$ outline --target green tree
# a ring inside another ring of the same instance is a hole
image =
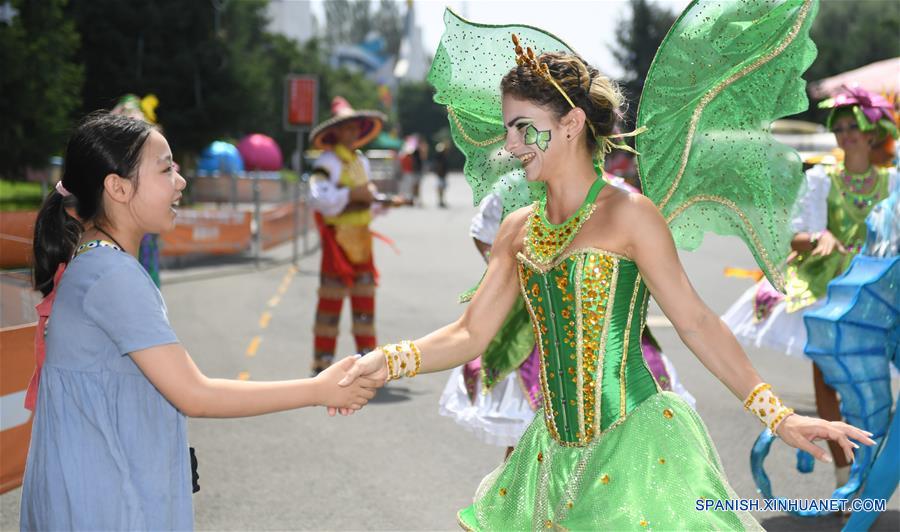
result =
[[[373,29],[371,11],[371,5],[369,0],[331,0],[325,3],[325,15],[326,23],[325,42],[331,48],[341,44],[358,44],[365,39],[369,31]]]
[[[398,54],[403,36],[404,26],[404,18],[400,11],[399,2],[391,0],[381,0],[378,11],[374,14],[374,25],[378,32],[385,40],[386,45],[385,50],[388,55],[396,57]]]
[[[810,82],[816,81],[867,65],[880,60],[900,56],[900,8],[896,2],[887,2],[880,0],[858,0],[854,2],[839,0],[821,1],[818,15],[812,25],[810,33],[818,51],[816,59],[804,75],[804,79]],[[828,111],[818,109],[812,101],[810,109],[799,117],[804,119],[823,123]]]
[[[74,25],[64,14],[65,0],[48,0],[40,2],[18,0],[11,3],[19,13],[9,24],[0,24],[0,117],[0,175],[9,178],[22,178],[26,167],[45,168],[51,155],[62,151],[74,114],[80,106],[80,95],[84,71],[77,63],[74,56],[79,46],[79,37]]]
[[[426,81],[421,82],[408,82],[400,85],[397,92],[398,108],[398,123],[404,135],[417,133],[423,136],[431,143],[449,138],[449,129],[446,110],[441,106],[435,103],[433,99],[434,93],[433,89]]]
[[[821,2],[819,12],[811,28],[811,36],[818,49],[818,56],[804,77],[810,81],[818,80],[860,67],[879,60],[900,56],[900,6],[895,2],[887,2],[883,0],[857,0],[853,2],[842,0],[826,0]]]
[[[664,7],[658,6],[648,0],[630,0],[630,14],[618,27],[615,38],[616,46],[611,50],[614,57],[626,73],[620,83],[630,105],[627,112],[627,122],[632,125],[636,112],[637,104],[653,59],[659,46],[676,19],[676,14]]]
[[[315,75],[319,81],[318,102],[318,121],[326,120],[331,114],[331,101],[334,96],[343,96],[357,109],[382,109],[376,84],[360,74],[343,69],[333,69],[328,65],[319,40],[313,38],[301,46],[294,41],[281,35],[269,35],[267,39],[267,55],[269,59],[269,76],[274,82],[270,88],[270,101],[277,103],[268,112],[264,121],[268,125],[268,129],[261,130],[277,140],[284,153],[291,153],[296,147],[296,133],[285,131],[283,127],[283,112],[284,78],[289,75]]]
[[[389,56],[397,56],[403,35],[404,25],[404,18],[400,11],[399,2],[392,0],[380,0],[378,9],[373,12],[371,0],[329,0],[325,5],[326,26],[325,43],[330,49],[342,44],[358,44],[364,41],[371,32],[375,32],[385,40],[385,54]]]
[[[81,31],[83,42],[79,57],[85,66],[84,111],[111,107],[125,93],[145,94],[154,93],[159,99],[158,118],[176,152],[196,151],[217,137],[235,137],[264,128],[259,118],[271,115],[275,105],[269,98],[271,83],[265,48],[265,0],[246,0],[239,2],[183,2],[179,0],[157,0],[151,3],[134,0],[72,0],[70,14]]]

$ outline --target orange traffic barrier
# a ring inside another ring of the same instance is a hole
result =
[[[17,211],[13,212],[0,212],[0,268],[5,269],[27,267],[31,264],[32,242],[35,222],[37,215],[37,211]]]
[[[36,323],[0,329],[0,345],[2,345],[2,357],[0,357],[0,403],[2,410],[0,438],[0,494],[21,485],[31,435],[32,413],[24,407],[25,392],[35,368],[33,351]]]
[[[272,209],[261,213],[262,222],[261,239],[262,249],[267,250],[283,243],[291,241],[294,236],[294,222],[295,207],[293,203],[284,203],[276,206]],[[298,231],[304,228],[303,217],[308,215],[308,210],[305,203],[300,203],[299,208],[299,214],[300,218],[297,221]],[[308,221],[305,227],[309,227]]]
[[[198,211],[182,209],[178,211],[175,228],[161,235],[160,252],[162,256],[178,256],[194,254],[203,254],[222,255],[239,253],[250,248],[251,242],[251,216],[250,212],[224,211]]]

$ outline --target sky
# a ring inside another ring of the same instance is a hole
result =
[[[615,29],[629,13],[628,0],[558,0],[552,1],[516,0],[414,0],[417,21],[423,33],[423,43],[429,54],[434,54],[443,31],[443,14],[445,7],[449,7],[470,21],[491,24],[521,24],[539,27],[559,37],[600,71],[614,78],[621,77],[622,71],[609,50],[615,39]],[[689,0],[655,0],[658,5],[664,6],[677,13],[689,4]],[[319,21],[324,21],[324,0],[313,0],[312,9]]]

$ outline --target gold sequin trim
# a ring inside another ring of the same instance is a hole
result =
[[[476,147],[486,147],[497,143],[505,139],[505,134],[498,135],[498,136],[481,141],[477,141],[468,135],[453,107],[448,105],[447,110],[449,115],[452,119],[457,129],[465,140]]]
[[[684,174],[699,120],[706,106],[726,88],[745,76],[764,65],[779,55],[791,44],[798,34],[807,16],[811,6],[812,0],[806,0],[800,9],[797,20],[786,38],[775,48],[767,54],[759,58],[751,64],[745,67],[712,89],[704,95],[692,115],[678,172],[666,195],[657,206],[661,211],[674,194]]]
[[[751,392],[748,396],[744,403],[745,408],[749,409],[752,403],[760,392],[771,389],[771,385],[763,382],[758,384]]]
[[[575,248],[564,253],[548,264],[538,264],[522,252],[517,253],[516,258],[531,269],[539,273],[546,273],[574,255],[579,254],[596,254],[615,258],[621,260],[632,262],[628,257],[617,253],[599,248],[591,247]]]
[[[666,221],[669,224],[686,210],[695,204],[701,202],[713,202],[718,203],[735,212],[742,222],[760,258],[763,262],[772,278],[773,283],[777,289],[783,290],[785,282],[782,274],[775,266],[761,242],[758,234],[746,215],[733,201],[719,196],[709,195],[700,195],[691,198],[690,200],[681,205],[677,209],[667,216]]]
[[[610,481],[610,478],[608,474],[603,474],[600,478],[600,482],[605,485],[608,485]]]
[[[670,419],[674,417],[674,412],[670,409],[667,408],[663,410],[663,415],[666,419]]]
[[[585,388],[585,379],[586,373],[584,355],[584,331],[585,327],[582,296],[584,269],[587,257],[582,255],[576,263],[575,272],[575,306],[576,346],[576,361],[578,370],[576,376],[576,384],[578,407],[578,419],[579,427],[577,438],[583,442],[588,442],[589,428],[585,418],[585,403],[586,399]]]
[[[579,298],[582,308],[579,316],[580,330],[595,331],[600,330],[600,338],[593,334],[586,340],[582,337],[579,356],[579,367],[582,378],[580,388],[584,393],[584,409],[591,414],[586,415],[581,441],[585,444],[590,443],[599,431],[602,420],[600,407],[603,371],[602,360],[609,323],[608,314],[609,304],[613,300],[610,293],[618,274],[618,260],[612,257],[603,255],[588,255],[585,259],[585,267],[576,279],[580,285]]]
[[[790,408],[782,407],[782,409],[776,417],[772,422],[770,427],[770,431],[774,434],[776,434],[776,431],[781,422],[788,416],[794,413],[794,410]]]
[[[628,349],[630,341],[631,327],[632,320],[637,298],[641,285],[641,275],[639,272],[636,277],[627,315],[624,333],[622,357],[620,368],[620,417],[624,417],[626,413],[626,377],[625,372],[628,355]]]
[[[553,262],[571,243],[583,225],[592,215],[597,207],[595,203],[581,206],[571,218],[554,227],[548,227],[544,224],[545,208],[543,202],[536,202],[533,206],[525,225],[524,245],[530,257],[537,263],[546,264]]]

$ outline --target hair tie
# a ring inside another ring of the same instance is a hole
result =
[[[60,180],[56,183],[55,187],[56,191],[63,197],[67,197],[71,196],[71,194],[63,185],[62,180]]]

